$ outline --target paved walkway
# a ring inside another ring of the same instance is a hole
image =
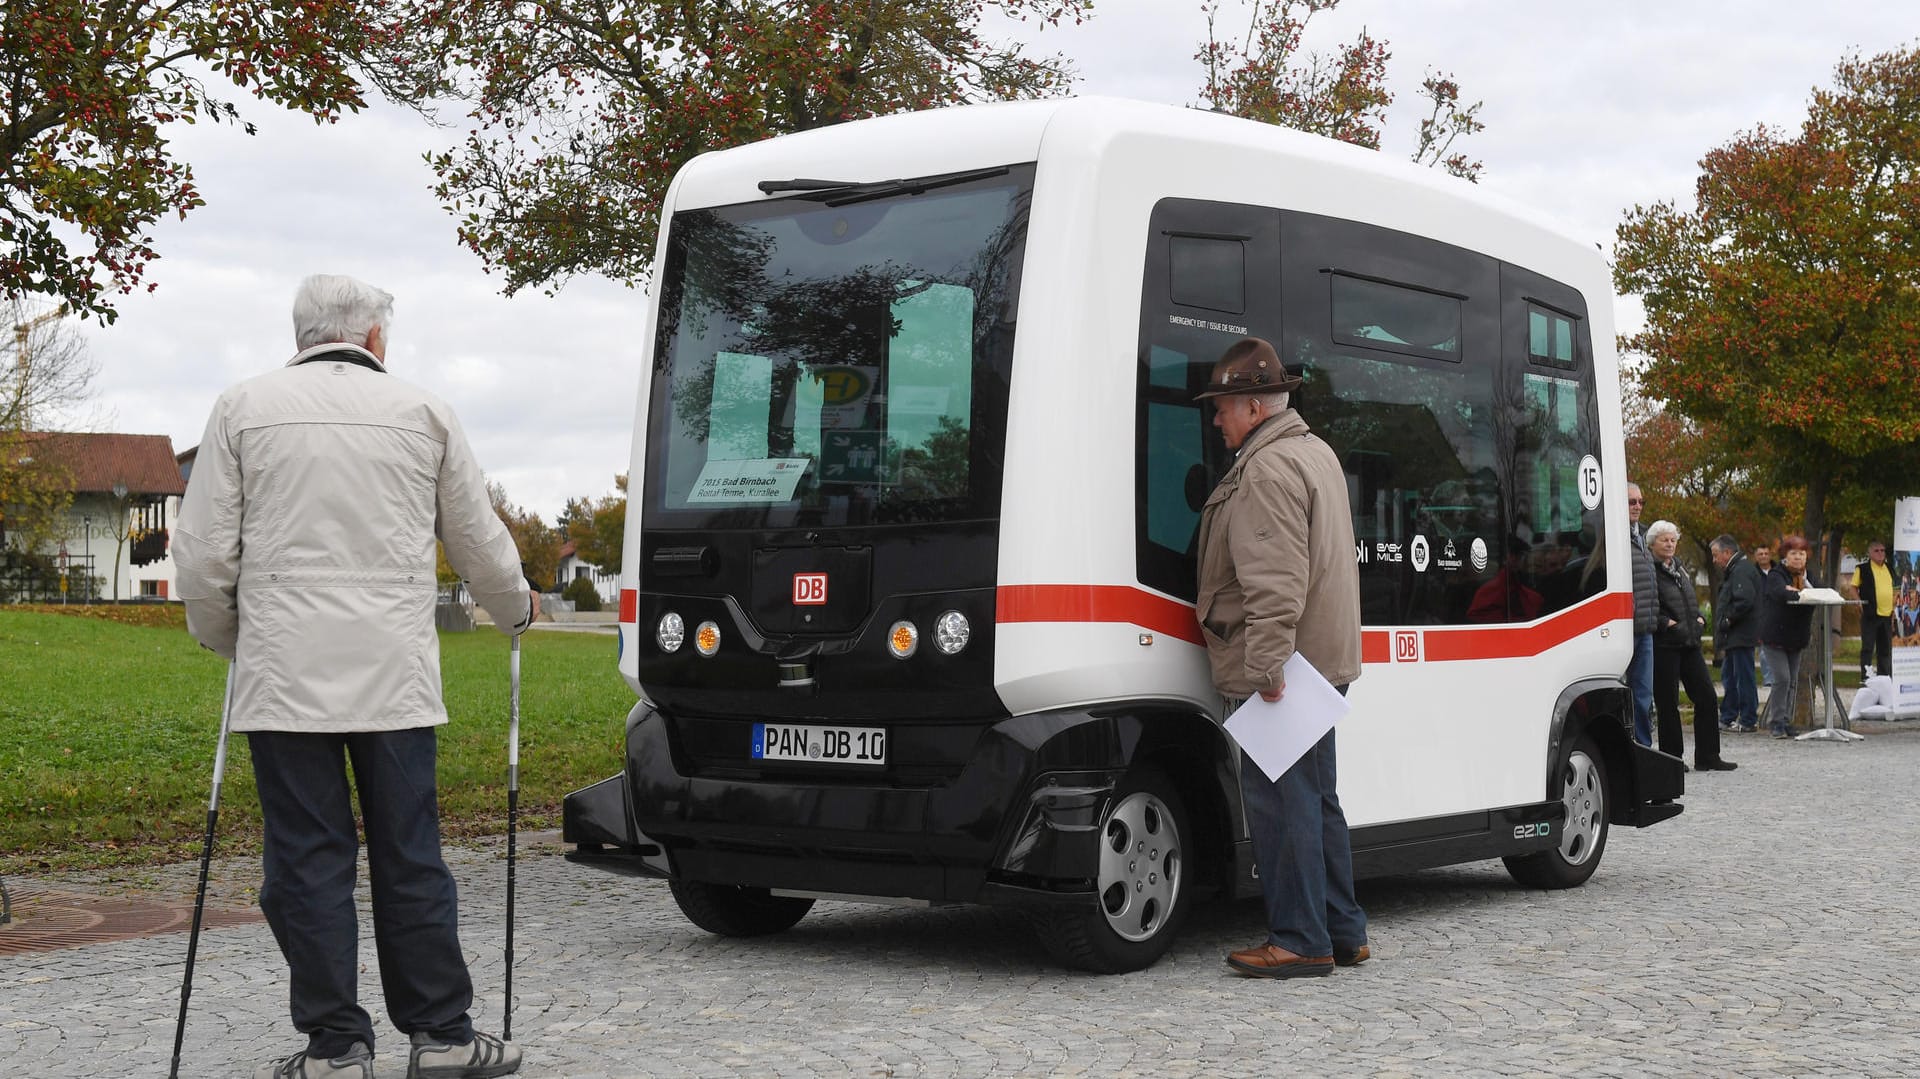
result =
[[[531,844],[519,867],[514,1033],[527,1052],[526,1076],[1118,1076],[1423,1075],[1914,1075],[1920,1064],[1920,798],[1920,722],[1858,724],[1868,740],[1850,745],[1729,736],[1726,751],[1740,771],[1688,777],[1687,812],[1655,829],[1614,831],[1600,873],[1583,889],[1551,894],[1518,889],[1495,862],[1363,883],[1376,960],[1328,979],[1288,984],[1231,977],[1220,956],[1260,937],[1256,903],[1203,908],[1173,952],[1153,970],[1114,978],[1065,973],[1046,962],[1017,913],[981,908],[914,910],[826,902],[789,934],[747,941],[709,937],[681,920],[663,884],[605,876],[564,862],[551,836]],[[9,1073],[46,1078],[165,1074],[187,937],[175,934],[0,958],[0,1055]],[[257,1060],[292,1050],[280,960],[264,925],[215,928],[202,935],[183,1074],[243,1076]],[[463,928],[480,992],[475,1018],[487,1030],[501,1027],[504,849],[493,843],[452,853],[463,887]],[[192,864],[112,880],[99,874],[29,882],[44,887],[192,897]],[[244,906],[257,870],[249,860],[216,863],[215,899]],[[380,1018],[380,1077],[404,1074],[403,1040]],[[370,1008],[379,1009],[371,946],[362,949]]]

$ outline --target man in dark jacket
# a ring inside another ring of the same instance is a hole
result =
[[[1653,708],[1653,635],[1659,624],[1659,602],[1654,563],[1647,548],[1640,520],[1644,501],[1639,485],[1628,483],[1627,489],[1634,591],[1634,652],[1626,675],[1633,702],[1633,731],[1636,742],[1649,747],[1653,744],[1652,714]]]
[[[1754,656],[1758,641],[1760,574],[1732,536],[1724,533],[1711,542],[1712,557],[1724,575],[1715,602],[1715,644],[1721,663],[1724,693],[1719,712],[1720,730],[1753,733],[1757,728],[1757,688],[1754,678]]]

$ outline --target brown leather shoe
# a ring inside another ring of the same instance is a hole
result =
[[[1257,977],[1286,978],[1309,976],[1325,976],[1332,972],[1335,962],[1332,956],[1303,957],[1270,943],[1232,953],[1227,957],[1228,964],[1243,974]]]
[[[1370,957],[1370,946],[1363,944],[1356,949],[1348,950],[1335,947],[1333,957],[1336,965],[1342,967],[1349,967],[1356,966],[1367,961]]]

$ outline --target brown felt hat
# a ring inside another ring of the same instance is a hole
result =
[[[1249,337],[1241,340],[1229,347],[1216,364],[1213,380],[1196,396],[1196,400],[1225,395],[1292,392],[1302,384],[1302,377],[1287,372],[1271,344],[1262,339]]]

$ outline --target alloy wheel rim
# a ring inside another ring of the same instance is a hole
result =
[[[1592,758],[1584,752],[1574,751],[1567,762],[1563,800],[1566,810],[1566,820],[1562,827],[1559,847],[1562,858],[1570,865],[1579,866],[1593,856],[1604,819],[1605,805],[1599,770]]]
[[[1174,907],[1182,882],[1182,857],[1172,816],[1165,803],[1148,792],[1136,792],[1123,799],[1108,817],[1102,839],[1099,867],[1099,901],[1110,928],[1121,938],[1136,942],[1152,938],[1164,925]]]

